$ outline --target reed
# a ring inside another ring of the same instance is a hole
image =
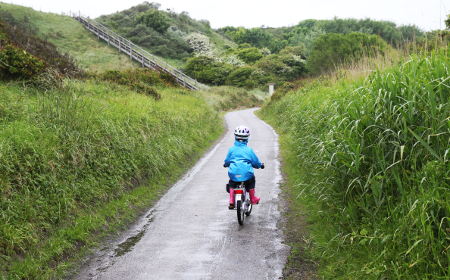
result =
[[[444,49],[427,55],[412,55],[403,62],[387,68],[373,71],[368,77],[332,79],[325,79],[316,81],[297,91],[288,93],[264,107],[261,113],[274,124],[289,141],[285,148],[296,156],[297,160],[287,167],[294,181],[291,185],[299,202],[307,208],[311,223],[312,257],[319,262],[319,274],[327,279],[449,279],[450,188],[449,184],[450,172],[449,154],[450,148],[449,104],[450,86],[450,63],[448,51]]]

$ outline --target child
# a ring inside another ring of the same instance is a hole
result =
[[[264,169],[264,164],[260,162],[260,161],[252,149],[247,146],[249,135],[250,137],[250,132],[248,128],[241,125],[236,128],[234,132],[236,142],[229,150],[224,163],[224,167],[229,167],[228,173],[230,180],[228,185],[230,194],[229,209],[234,209],[235,205],[234,196],[234,187],[243,181],[246,189],[249,193],[252,204],[259,204],[260,198],[255,196],[255,178],[253,168],[259,168]]]

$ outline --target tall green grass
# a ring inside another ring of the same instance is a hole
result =
[[[4,11],[9,13],[24,26],[28,26],[31,30],[35,31],[37,36],[52,43],[57,46],[60,52],[67,53],[76,59],[76,60],[83,69],[91,71],[118,70],[122,70],[136,67],[126,55],[121,54],[115,49],[100,41],[92,34],[83,27],[81,23],[68,16],[64,16],[52,13],[45,13],[21,6],[10,4],[0,2],[0,11]]]
[[[450,90],[450,61],[447,50],[424,56],[412,56],[402,63],[389,69],[372,73],[367,79],[330,81],[326,80],[315,82],[295,92],[291,92],[263,107],[262,114],[278,127],[288,143],[284,146],[297,157],[297,161],[286,168],[295,180],[291,187],[297,193],[296,198],[307,208],[310,224],[312,249],[308,252],[319,262],[319,276],[328,279],[447,279],[450,275],[449,251],[450,241],[450,164],[449,160],[450,142],[449,100]]]
[[[192,160],[215,139],[222,133],[221,117],[201,99],[185,94],[179,94],[177,89],[160,90],[161,98],[157,101],[151,97],[131,91],[125,87],[94,81],[66,81],[64,88],[45,92],[25,88],[17,84],[0,84],[0,278],[21,279],[53,278],[53,269],[64,265],[65,258],[81,249],[94,233],[101,232],[116,222],[117,217],[144,207],[162,187],[192,164]],[[135,189],[139,185],[147,181],[148,185]]]
[[[229,86],[219,86],[215,87],[212,87],[206,90],[195,92],[193,94],[205,100],[209,106],[213,108],[218,111],[224,111],[235,110],[241,108],[247,108],[256,107],[262,105],[268,95],[269,94],[257,89],[251,90]]]

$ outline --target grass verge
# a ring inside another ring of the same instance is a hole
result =
[[[178,89],[160,89],[160,100],[130,90],[123,86],[113,85],[93,80],[89,81],[66,81],[64,88],[45,91],[39,91],[13,83],[0,84],[0,193],[0,255],[1,277],[8,279],[47,279],[62,278],[65,272],[103,236],[121,228],[133,219],[186,170],[203,151],[222,133],[223,127],[218,113],[209,108],[203,100],[187,94],[180,94]]]
[[[298,268],[302,265],[296,258],[298,252],[305,250],[304,257],[318,263],[318,276],[325,279],[447,279],[450,273],[449,266],[450,167],[448,158],[450,133],[448,114],[450,110],[448,76],[449,62],[447,49],[432,54],[409,57],[406,61],[382,71],[375,71],[366,78],[315,81],[300,89],[277,97],[262,109],[261,115],[278,129],[286,143],[282,145],[282,154],[288,154],[284,169],[288,176],[290,189],[288,193],[291,200],[300,205],[299,212],[290,215],[307,213],[309,236],[306,242],[294,243],[289,263]]]

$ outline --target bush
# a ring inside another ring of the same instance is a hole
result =
[[[226,79],[229,74],[233,68],[231,65],[216,61],[212,58],[204,56],[198,56],[200,57],[195,57],[188,60],[185,68],[185,72],[192,77],[203,83],[215,85],[221,85],[225,84]]]
[[[249,47],[247,48],[242,48],[237,50],[236,53],[239,58],[245,62],[250,64],[255,62],[262,58],[263,56],[262,52],[257,48],[255,47]]]
[[[26,51],[28,53],[44,61],[46,67],[50,67],[57,71],[64,76],[73,77],[79,77],[83,75],[83,71],[79,69],[73,59],[69,55],[60,53],[54,44],[40,39],[34,35],[37,31],[30,29],[30,27],[23,22],[17,22],[8,12],[2,12],[0,19],[0,34],[3,34],[3,44],[11,44]]]
[[[395,23],[387,21],[377,21],[369,19],[363,19],[359,20],[355,19],[342,19],[336,18],[332,20],[306,20],[301,22],[291,30],[286,36],[291,44],[299,43],[305,43],[305,44],[309,53],[311,40],[314,40],[319,35],[326,33],[330,33],[349,34],[354,32],[377,35],[394,47],[401,47],[406,42],[410,42],[420,38],[424,37],[424,32],[420,30],[417,26],[410,25],[397,27]]]
[[[277,54],[273,54],[265,57],[258,61],[255,66],[263,71],[272,77],[272,82],[288,81],[299,78],[305,75],[307,71],[305,61],[302,55],[297,55],[300,49],[289,49],[289,48]]]
[[[270,33],[265,30],[261,28],[254,28],[248,29],[241,27],[235,28],[231,27],[226,27],[219,30],[239,44],[243,44],[247,43],[255,47],[260,48],[266,47],[273,51],[277,51],[285,46],[283,42],[275,39]]]
[[[232,85],[240,87],[246,87],[251,88],[254,84],[251,79],[252,74],[255,69],[253,67],[245,66],[243,67],[239,67],[229,73],[231,74],[228,75],[226,83],[229,85]]]
[[[162,12],[155,9],[151,9],[140,16],[137,21],[138,23],[142,23],[146,25],[147,26],[152,28],[160,33],[165,33],[167,29],[168,29],[170,25],[169,20],[166,15]]]
[[[42,71],[45,67],[44,62],[40,59],[30,54],[24,50],[14,46],[10,44],[8,44],[0,49],[0,78],[7,79],[27,79],[31,78]]]

